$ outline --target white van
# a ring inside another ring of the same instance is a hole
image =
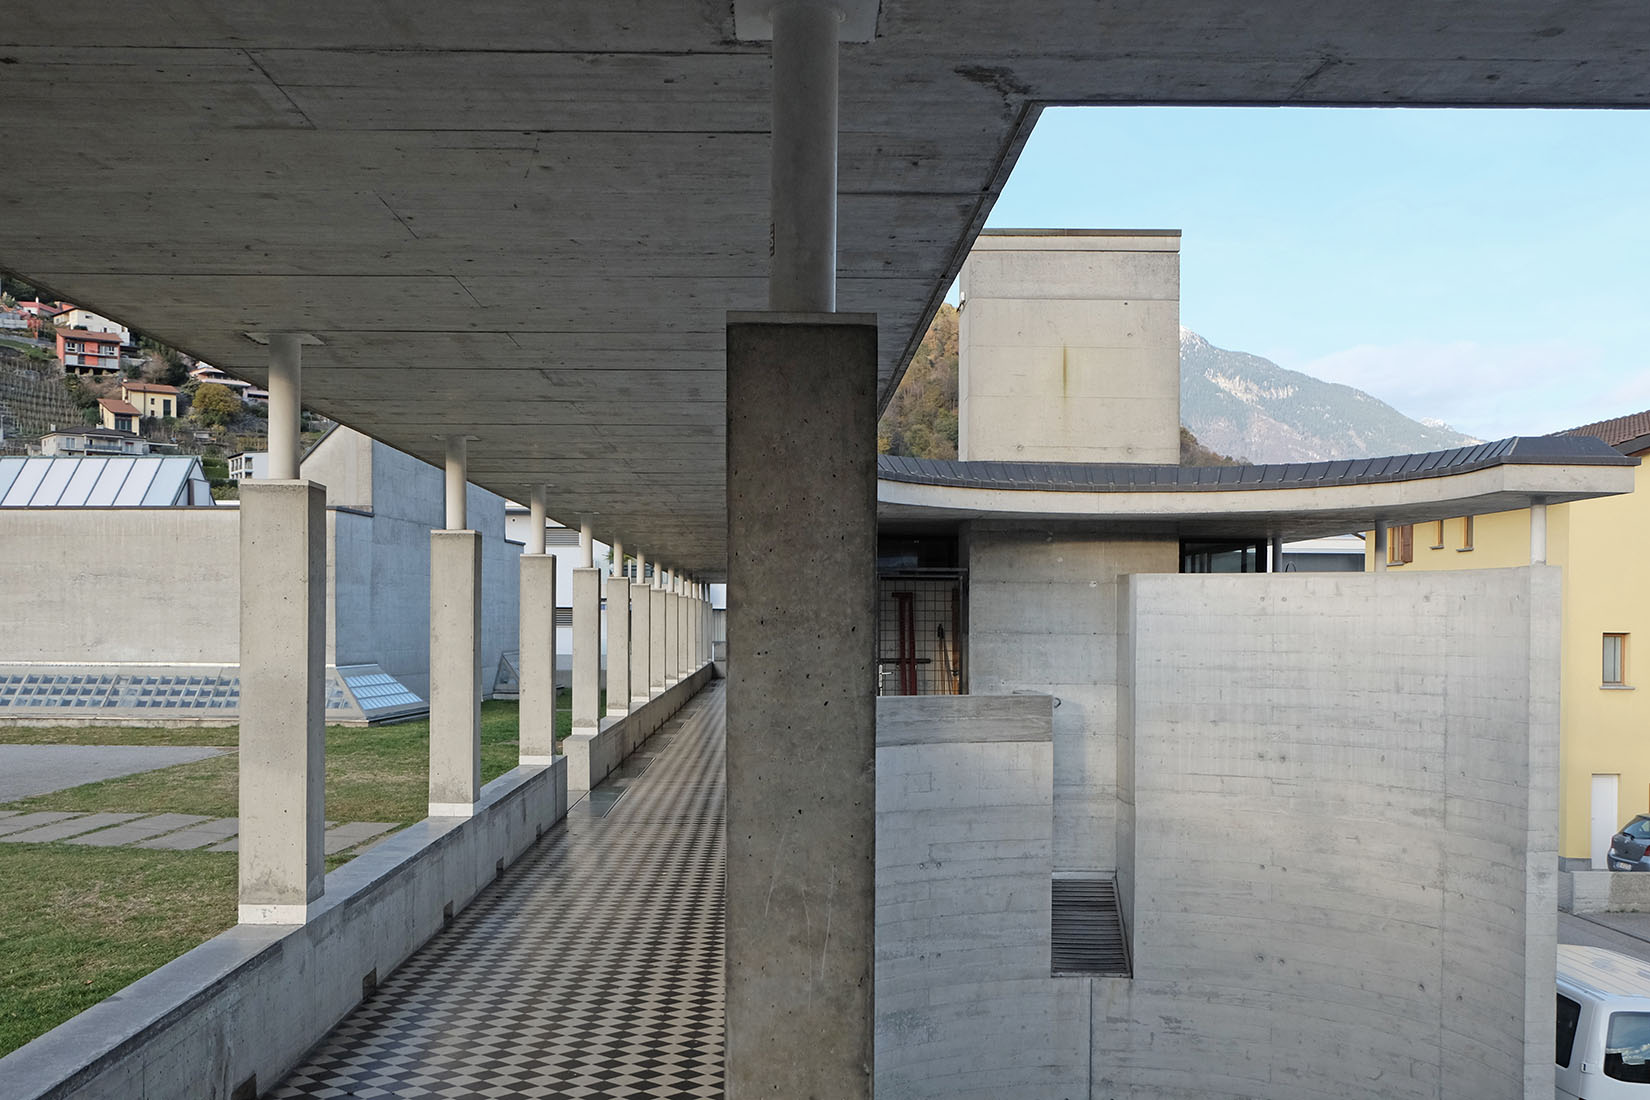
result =
[[[1559,945],[1557,972],[1557,1040],[1555,1078],[1557,1100],[1650,1100],[1650,963],[1610,950],[1571,945]]]

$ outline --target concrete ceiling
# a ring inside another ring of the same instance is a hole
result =
[[[711,580],[725,562],[723,325],[726,311],[766,305],[768,47],[734,41],[731,0],[490,0],[468,5],[412,0],[351,4],[317,0],[11,0],[0,31],[0,266],[256,382],[265,356],[245,332],[296,329],[321,338],[305,355],[305,403],[424,459],[440,462],[440,433],[469,432],[473,480],[518,499],[537,481],[550,483],[551,513]],[[1042,103],[1163,103],[1643,106],[1650,104],[1650,6],[1638,0],[1604,2],[1279,0],[1269,3],[883,0],[875,42],[843,47],[839,309],[879,313],[885,398],[987,213]]]

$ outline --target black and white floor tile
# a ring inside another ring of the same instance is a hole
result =
[[[322,1098],[484,1098],[488,1100],[617,1100],[623,1098],[698,1100],[723,1096],[724,752],[725,702],[720,682],[704,690],[648,743],[608,791],[573,808],[566,824],[546,836],[347,1018],[270,1096],[279,1100]]]

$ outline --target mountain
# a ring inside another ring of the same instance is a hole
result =
[[[1205,447],[1257,463],[1346,459],[1438,450],[1480,442],[1436,421],[1415,421],[1361,390],[1287,370],[1260,356],[1215,347],[1196,333],[1181,328],[1181,420]]]

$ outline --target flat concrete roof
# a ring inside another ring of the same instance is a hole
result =
[[[0,140],[17,150],[0,173],[0,267],[260,385],[266,356],[244,333],[300,330],[321,341],[305,350],[305,398],[313,408],[430,462],[442,460],[442,433],[470,433],[471,479],[516,500],[548,481],[551,515],[713,581],[725,569],[724,324],[726,312],[766,305],[769,46],[738,41],[729,0],[632,5],[600,0],[499,0],[473,12],[426,0],[384,6],[155,0],[101,6],[65,33],[61,3],[16,0],[0,29]],[[1045,104],[1210,104],[1640,106],[1650,105],[1650,8],[1637,0],[1554,5],[1527,0],[1347,4],[1278,0],[1243,5],[905,0],[882,5],[873,41],[842,45],[839,308],[879,314],[882,398],[890,394]]]

